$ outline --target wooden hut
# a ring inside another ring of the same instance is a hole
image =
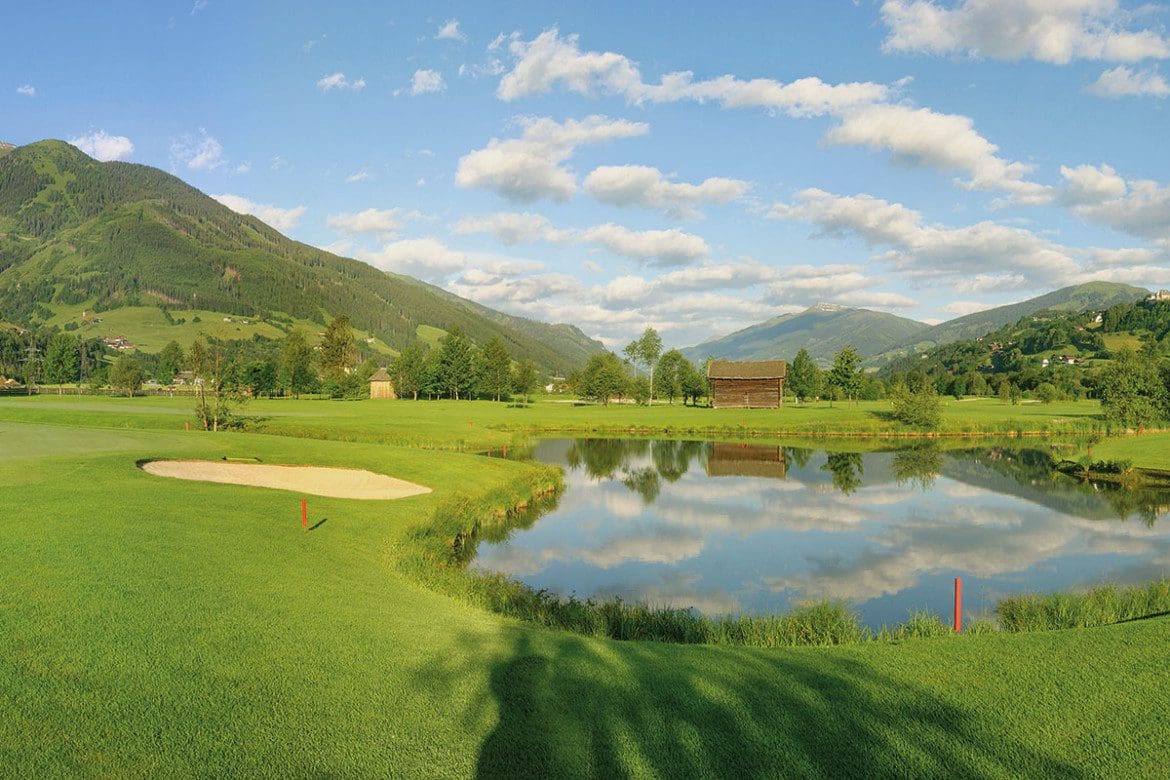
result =
[[[729,476],[760,477],[782,479],[786,477],[786,463],[782,449],[778,446],[727,442],[714,442],[705,467],[708,476],[714,477]]]
[[[369,378],[371,399],[396,399],[396,395],[392,379],[384,368],[381,368]]]
[[[787,369],[785,360],[755,361],[739,361],[713,360],[709,363],[707,372],[711,387],[711,399],[713,408],[779,408],[783,401],[783,385],[786,378]]]

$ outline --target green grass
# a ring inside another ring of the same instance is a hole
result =
[[[1162,579],[1143,586],[1120,587],[1113,585],[1105,585],[1080,593],[1030,594],[1001,600],[996,607],[1002,629],[1009,631],[1031,631],[1070,628],[1088,628],[1144,618],[1154,615],[1170,615],[1170,580]]]
[[[1170,618],[1070,631],[967,636],[821,648],[740,648],[615,641],[536,628],[420,586],[403,574],[400,558],[419,529],[443,520],[434,513],[460,495],[485,508],[520,497],[546,474],[528,464],[376,443],[178,430],[189,409],[168,399],[60,399],[0,400],[0,767],[13,776],[746,776],[1160,776],[1170,758],[1165,705],[1170,693],[1165,667]],[[311,498],[312,532],[301,532],[298,494],[155,478],[135,468],[137,458],[224,457],[369,468],[433,486],[436,492],[392,503]],[[314,420],[336,413],[343,433],[410,404],[351,412],[347,404],[307,403],[285,407],[287,417]],[[467,420],[436,424],[449,442]]]
[[[1170,433],[1161,432],[1133,436],[1110,438],[1093,445],[1092,455],[1094,459],[1131,462],[1137,468],[1170,471]]]

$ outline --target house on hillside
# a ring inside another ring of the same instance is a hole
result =
[[[1147,300],[1156,302],[1161,301],[1170,301],[1170,290],[1163,289],[1150,295]]]
[[[396,399],[396,395],[392,380],[385,368],[379,368],[369,379],[371,399]]]
[[[709,363],[707,373],[711,388],[711,399],[713,408],[779,408],[783,402],[783,386],[787,373],[786,361],[781,360],[759,361],[739,361],[713,360]]]

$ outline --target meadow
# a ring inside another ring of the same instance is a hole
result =
[[[183,431],[192,417],[189,399],[38,398],[0,398],[0,767],[16,776],[115,775],[122,777],[207,775],[580,776],[972,775],[1159,776],[1170,757],[1166,667],[1170,616],[1083,629],[916,638],[836,647],[746,648],[610,640],[532,626],[418,584],[401,560],[453,501],[488,509],[526,500],[550,478],[543,466],[456,451],[492,448],[562,422],[585,431],[666,426],[680,435],[704,426],[768,430],[766,413],[726,414],[700,409],[458,403],[277,401],[252,403],[247,432]],[[435,492],[393,502],[310,499],[310,531],[301,530],[298,494],[152,477],[135,466],[140,458],[224,458],[366,468],[430,486]],[[1097,412],[1090,404],[1010,407],[969,403],[988,426],[1087,425]],[[865,407],[807,411],[812,426],[866,418]]]

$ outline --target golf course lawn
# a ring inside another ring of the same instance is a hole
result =
[[[183,432],[190,399],[0,399],[0,773],[15,776],[684,776],[776,775],[1161,776],[1170,760],[1170,616],[1093,629],[925,639],[830,648],[760,649],[617,642],[536,628],[477,609],[404,580],[394,562],[408,535],[456,492],[481,497],[487,505],[512,497],[537,468],[524,463],[386,444],[242,433]],[[433,493],[391,501],[310,498],[310,531],[301,530],[300,495],[278,490],[177,480],[149,475],[135,465],[140,459],[217,459],[258,457],[262,462],[361,468],[432,487]],[[358,438],[365,424],[387,436],[400,425],[421,443],[428,430],[424,415],[447,415],[435,432],[443,446],[480,444],[504,432],[484,430],[513,413],[551,420],[560,412],[477,404],[269,402],[248,408],[271,424],[323,429],[336,414],[338,438]]]

